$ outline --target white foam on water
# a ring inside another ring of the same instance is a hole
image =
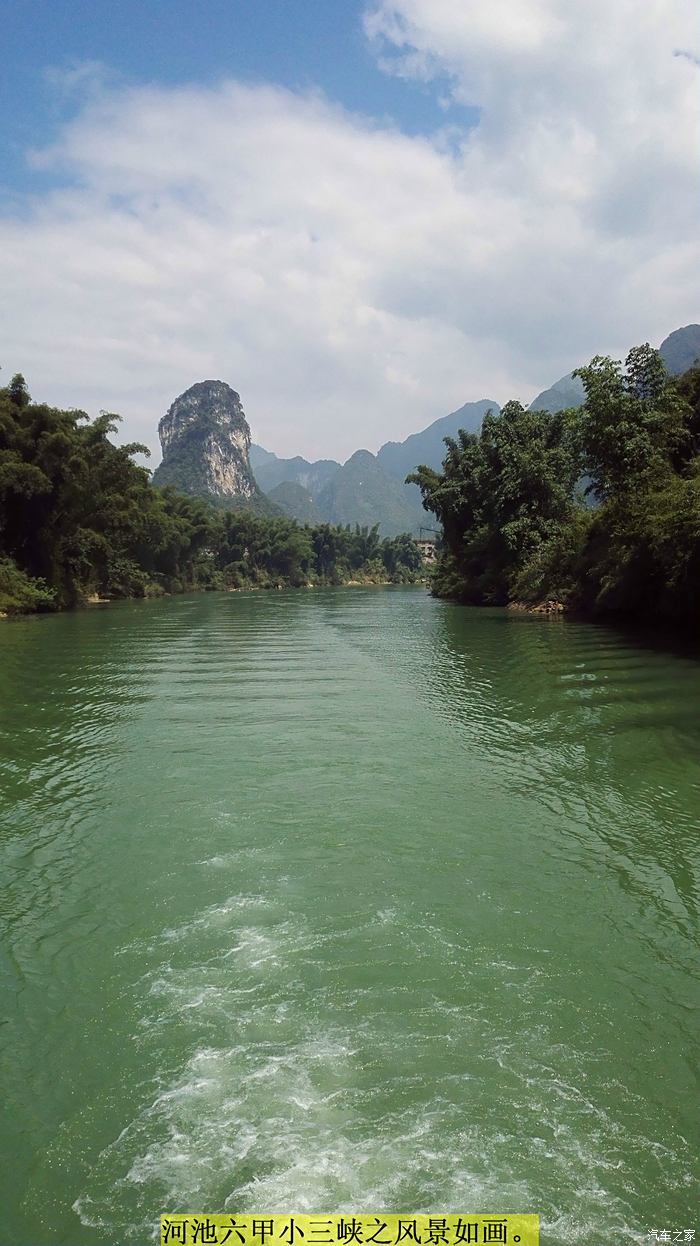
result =
[[[267,970],[278,966],[281,958],[284,954],[284,950],[280,945],[280,934],[278,930],[273,933],[253,927],[237,930],[237,943],[224,954],[225,959],[235,958],[237,962],[251,970]]]
[[[636,1187],[630,1156],[655,1154],[661,1185],[684,1185],[689,1178],[688,1148],[657,1144],[643,1135],[622,1137],[628,1114],[608,1115],[585,1081],[597,1071],[606,1053],[557,1045],[527,998],[539,977],[528,966],[481,956],[429,922],[423,928],[422,954],[467,961],[459,983],[472,983],[466,1002],[422,1000],[416,1008],[409,988],[358,985],[351,999],[319,995],[318,1010],[307,983],[325,964],[317,954],[331,937],[298,915],[264,925],[251,924],[252,913],[271,914],[260,896],[233,896],[210,907],[159,944],[164,960],[148,980],[150,993],[141,997],[144,1046],[155,1041],[157,1062],[165,1029],[184,1052],[179,1071],[151,1093],[138,1113],[100,1157],[74,1208],[84,1224],[98,1225],[120,1242],[149,1240],[161,1212],[194,1209],[243,1211],[408,1209],[541,1210],[549,1242],[597,1246],[603,1241],[637,1241],[623,1192]],[[517,1032],[494,1016],[480,993],[485,982],[496,983],[497,991],[519,979],[524,992],[522,1024]],[[379,910],[369,921],[403,926],[395,909]],[[406,991],[406,1002],[387,1012],[388,994]],[[203,936],[211,955],[199,962]]]
[[[232,866],[238,866],[243,862],[247,862],[271,855],[260,846],[254,845],[242,845],[231,851],[216,853],[210,856],[192,861],[194,866],[218,870],[227,869]],[[216,818],[216,822],[223,824],[231,820],[229,816]],[[242,817],[241,821],[248,820]]]
[[[177,926],[166,927],[154,937],[136,939],[115,950],[115,955],[126,955],[133,952],[155,954],[161,953],[164,945],[186,943],[191,937],[206,934],[215,936],[218,930],[228,930],[239,921],[242,913],[253,911],[270,911],[274,908],[268,897],[258,894],[241,894],[230,896],[221,902],[207,906],[190,919]]]
[[[209,929],[232,924],[242,910],[269,908],[269,901],[263,895],[235,895],[220,903],[209,906],[190,921],[180,926],[164,929],[160,937],[165,942],[179,942]]]
[[[218,1205],[231,1194],[231,1182],[245,1163],[256,1177],[283,1161],[313,1138],[325,1138],[329,1146],[345,1116],[338,1105],[338,1083],[347,1083],[350,1048],[343,1036],[311,1034],[293,1050],[277,1053],[245,1045],[226,1049],[202,1048],[195,1051],[176,1083],[156,1096],[101,1156],[89,1190],[76,1202],[76,1210],[85,1223],[93,1223],[96,1212],[107,1224],[122,1202],[138,1214],[128,1233],[135,1237],[159,1210],[168,1208]],[[114,1185],[114,1172],[123,1174]]]
[[[448,1208],[491,1210],[541,1208],[549,1242],[594,1246],[603,1241],[635,1241],[639,1226],[630,1225],[629,1209],[606,1188],[605,1173],[620,1168],[621,1160],[605,1152],[615,1141],[616,1125],[565,1084],[559,1096],[550,1076],[529,1074],[527,1132],[537,1116],[552,1142],[520,1134],[516,1096],[511,1131],[490,1127],[487,1113],[465,1125],[470,1110],[452,1097],[372,1117],[372,1085],[359,1086],[367,1051],[365,1038],[343,1030],[315,1029],[298,1018],[294,1043],[197,1047],[172,1085],[156,1095],[103,1155],[75,1209],[84,1223],[112,1226],[126,1240],[138,1240],[161,1211],[189,1209],[357,1211],[388,1207],[432,1211]],[[566,1215],[546,1204],[544,1172],[549,1200],[553,1185],[561,1189]],[[667,1165],[679,1163],[679,1155],[667,1154]],[[523,1052],[512,1052],[511,1071]],[[125,1207],[133,1218],[124,1225]]]
[[[378,910],[376,914],[378,921],[383,924],[388,924],[394,922],[397,916],[397,908],[387,908],[382,910]]]

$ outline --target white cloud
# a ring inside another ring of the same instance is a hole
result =
[[[118,81],[118,75],[102,62],[95,60],[79,60],[56,66],[49,66],[44,72],[44,78],[47,84],[53,88],[59,100],[64,100],[74,97],[82,99],[96,96]]]
[[[406,435],[469,399],[531,394],[598,349],[619,350],[698,318],[696,214],[695,65],[672,53],[692,41],[692,2],[571,6],[537,0],[385,0],[366,17],[367,31],[394,72],[432,76],[449,74],[453,98],[481,106],[481,123],[456,143],[453,129],[429,142],[345,113],[321,97],[228,82],[215,89],[100,89],[36,163],[70,178],[72,185],[37,202],[28,217],[0,222],[5,287],[0,338],[4,368],[25,370],[35,395],[60,403],[120,410],[126,417],[125,435],[155,442],[155,423],[178,392],[196,380],[219,376],[239,390],[256,439],[279,452],[340,455]]]

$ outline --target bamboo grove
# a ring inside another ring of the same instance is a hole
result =
[[[479,432],[448,440],[442,473],[421,466],[408,479],[420,485],[426,509],[432,511],[443,527],[444,543],[433,586],[438,595],[477,605],[560,603],[564,608],[598,616],[620,615],[642,621],[663,620],[696,628],[700,620],[700,370],[697,366],[678,379],[668,377],[659,353],[647,345],[632,349],[624,364],[599,355],[578,371],[587,394],[583,407],[552,413],[526,410],[519,402],[509,402],[499,414],[488,413]]]

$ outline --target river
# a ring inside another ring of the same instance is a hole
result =
[[[250,1210],[534,1211],[542,1214],[543,1242],[589,1246],[649,1239],[648,1230],[698,1229],[700,664],[588,624],[457,607],[433,600],[421,588],[198,595],[8,622],[0,627],[0,855],[3,879],[0,1060],[4,1096],[1,1246],[147,1246],[160,1212]]]

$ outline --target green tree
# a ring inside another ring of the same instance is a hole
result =
[[[631,350],[624,365],[607,357],[596,356],[588,366],[577,370],[586,391],[586,401],[580,413],[582,445],[586,472],[590,475],[592,492],[601,500],[644,486],[668,470],[686,438],[683,417],[683,405],[679,399],[676,385],[667,377],[660,354],[647,345]]]
[[[575,511],[574,490],[582,466],[574,421],[569,413],[528,412],[519,402],[509,402],[498,415],[486,413],[480,435],[461,432],[457,440],[446,438],[447,451],[441,474],[421,466],[408,480],[420,486],[425,507],[433,512],[443,525],[445,548],[437,569],[436,582],[438,590],[474,603],[506,604],[516,578],[542,545],[556,537]]]

